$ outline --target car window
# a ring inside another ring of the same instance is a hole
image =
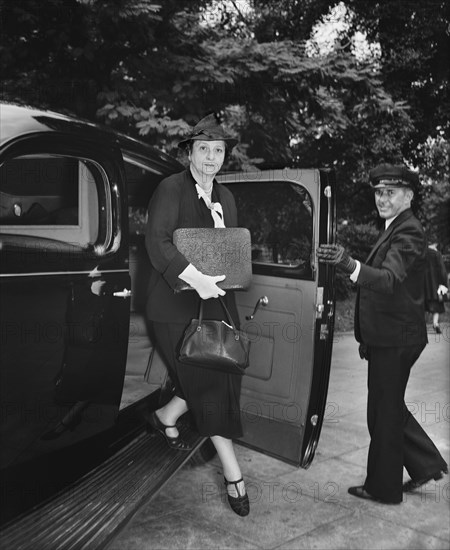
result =
[[[238,211],[239,225],[250,230],[252,242],[252,260],[254,264],[275,266],[279,266],[285,269],[295,270],[299,277],[311,278],[311,259],[313,236],[313,216],[312,201],[308,192],[303,186],[285,181],[271,181],[265,182],[232,184],[230,188],[235,198]]]
[[[31,155],[18,157],[5,161],[0,168],[0,232],[10,234],[32,236],[55,240],[84,247],[96,243],[100,233],[104,233],[99,226],[100,219],[105,217],[99,214],[99,200],[98,183],[104,177],[94,163],[79,158],[53,155]]]

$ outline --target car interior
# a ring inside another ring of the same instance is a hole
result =
[[[0,168],[0,227],[2,233],[20,235],[26,235],[59,241],[85,247],[96,243],[99,233],[99,198],[94,174],[95,168],[93,163],[70,157],[56,156],[25,156],[12,159],[4,163]]]

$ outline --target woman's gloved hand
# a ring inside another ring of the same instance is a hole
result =
[[[223,281],[226,277],[225,275],[213,276],[206,275],[197,270],[192,264],[189,264],[183,272],[178,277],[187,283],[193,288],[194,288],[202,299],[217,298],[226,294],[224,290],[217,286],[217,282]]]
[[[443,295],[448,293],[448,288],[444,285],[440,284],[437,290],[437,294],[440,296],[444,296]]]

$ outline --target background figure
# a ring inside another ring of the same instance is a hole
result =
[[[190,451],[189,445],[180,437],[176,424],[179,417],[189,410],[200,434],[211,438],[222,464],[228,498],[231,508],[240,516],[249,514],[249,502],[240,468],[235,455],[232,439],[242,436],[240,409],[241,376],[218,371],[182,363],[178,359],[178,349],[185,330],[191,319],[198,317],[200,300],[204,300],[204,318],[222,320],[224,315],[220,301],[213,299],[222,296],[237,326],[238,316],[233,291],[226,292],[216,284],[225,279],[224,275],[211,276],[203,274],[180,253],[173,243],[173,232],[179,228],[218,228],[237,226],[237,209],[232,193],[214,179],[221,168],[227,152],[238,142],[226,134],[213,115],[208,115],[193,128],[191,135],[179,144],[187,149],[190,163],[188,169],[162,180],[150,201],[145,241],[152,268],[149,284],[146,312],[151,325],[153,338],[168,368],[171,380],[175,387],[175,394],[171,400],[148,416],[149,424],[164,436],[169,446],[180,451]],[[194,290],[176,291],[182,281],[187,282]]]
[[[364,263],[354,260],[341,245],[320,245],[317,253],[319,261],[335,265],[344,271],[357,286],[355,314],[355,336],[360,345],[360,357],[368,360],[368,385],[367,420],[370,437],[366,479],[363,485],[350,487],[347,491],[354,496],[387,504],[397,504],[403,500],[402,493],[414,490],[433,479],[440,479],[448,470],[447,464],[436,447],[406,406],[404,396],[411,369],[427,343],[424,303],[424,285],[427,246],[423,228],[411,209],[411,203],[419,184],[418,175],[403,166],[383,164],[370,171],[370,183],[374,191],[377,210],[384,223],[384,229]],[[403,467],[408,471],[411,479],[403,485]]]
[[[427,266],[425,280],[425,310],[433,315],[433,325],[434,329],[437,334],[441,333],[439,322],[439,314],[445,313],[444,299],[448,293],[448,278],[444,262],[441,254],[437,249],[437,243],[429,244],[427,255]]]

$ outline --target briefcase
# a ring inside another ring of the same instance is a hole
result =
[[[249,230],[245,228],[181,228],[174,231],[173,238],[174,245],[186,258],[191,263],[201,272],[211,276],[226,275],[225,281],[217,283],[219,287],[225,290],[240,290],[248,288],[251,283],[252,274],[251,253],[251,239]],[[176,290],[183,290],[192,289],[192,287],[180,279]]]

